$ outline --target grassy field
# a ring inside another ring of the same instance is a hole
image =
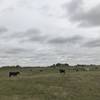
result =
[[[43,68],[42,70],[44,71],[40,72],[40,69],[42,68],[18,68],[20,69],[12,68],[1,68],[0,71],[0,100],[100,100],[100,71],[82,71],[76,72],[72,71],[72,72],[67,71],[65,75],[64,74],[60,74],[57,69]],[[16,70],[20,71],[21,74],[18,76],[9,78],[8,76],[8,72],[11,71],[18,71]]]

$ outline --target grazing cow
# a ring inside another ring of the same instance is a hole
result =
[[[9,72],[9,77],[14,76],[16,76],[21,73],[19,72]]]
[[[40,72],[43,72],[43,70],[40,70]]]
[[[61,73],[64,73],[65,75],[65,70],[63,69],[59,69],[60,74]]]

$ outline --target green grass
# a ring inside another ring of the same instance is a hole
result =
[[[45,70],[42,72],[38,71],[42,68],[34,68],[30,70],[30,68],[18,69],[13,69],[15,68],[10,69],[5,68],[1,68],[0,71],[0,100],[100,100],[100,71],[95,71],[71,72],[67,72],[64,76],[63,74],[59,74],[57,69],[50,69],[46,68],[42,69]],[[8,72],[11,71],[16,71],[14,70],[18,70],[22,73],[18,76],[9,78],[8,76]]]

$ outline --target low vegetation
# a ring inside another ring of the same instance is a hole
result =
[[[100,100],[100,73],[99,66],[92,66],[94,65],[88,66],[90,65],[84,66],[80,65],[74,66],[70,66],[66,64],[62,65],[57,64],[57,66],[55,65],[44,68],[38,67],[33,68],[29,67],[23,67],[23,68],[17,65],[17,68],[16,66],[12,67],[4,67],[0,68],[0,100]],[[9,72],[13,72],[15,71],[19,71],[20,73],[19,75],[15,76],[9,77]],[[61,73],[59,73],[59,69],[63,69],[65,70],[65,74]]]

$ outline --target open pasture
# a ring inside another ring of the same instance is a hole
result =
[[[77,72],[73,71],[66,71],[66,73],[65,74],[61,73],[59,73],[58,69],[48,68],[1,68],[0,71],[0,100],[100,100],[100,71],[79,71]],[[21,74],[15,77],[9,77],[8,73],[11,71],[19,71],[20,73]]]

